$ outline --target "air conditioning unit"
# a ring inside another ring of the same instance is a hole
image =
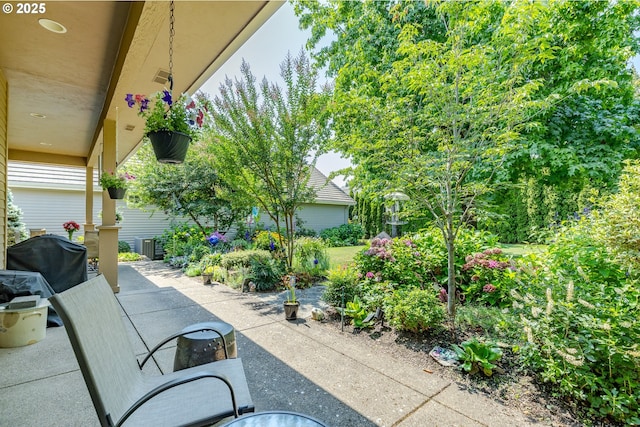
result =
[[[159,260],[163,259],[164,255],[163,253],[163,249],[159,242],[155,242],[157,240],[149,238],[151,239],[141,239],[141,254],[152,260]]]

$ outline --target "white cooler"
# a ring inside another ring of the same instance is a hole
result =
[[[40,341],[45,338],[47,322],[47,309],[50,304],[47,299],[41,298],[35,307],[23,308],[6,308],[10,303],[0,304],[0,347],[4,348],[26,346]]]

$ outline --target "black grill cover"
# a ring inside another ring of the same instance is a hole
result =
[[[40,272],[54,291],[59,293],[87,280],[87,258],[86,247],[72,242],[66,238],[51,234],[36,236],[7,248],[7,270],[33,271]]]

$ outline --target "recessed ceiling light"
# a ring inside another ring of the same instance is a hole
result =
[[[55,21],[49,19],[45,19],[43,18],[38,21],[41,26],[50,31],[61,34],[66,33],[67,31],[66,27],[65,27],[61,24]]]
[[[46,118],[46,115],[39,113],[30,113],[31,116],[35,118],[39,118],[42,119]]]

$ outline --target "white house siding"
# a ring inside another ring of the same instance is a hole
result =
[[[313,229],[317,232],[323,231],[323,229],[335,227],[348,223],[348,206],[338,205],[309,204],[303,206],[300,210],[298,216],[303,220],[303,228]]]
[[[68,221],[75,221],[81,225],[85,222],[85,168],[62,167],[20,162],[8,162],[8,185],[14,195],[14,203],[23,211],[23,221],[28,229],[46,229],[47,233],[68,236],[61,224]],[[346,224],[348,220],[348,208],[355,203],[351,198],[313,167],[309,184],[317,190],[316,204],[305,204],[297,214],[303,221],[303,227],[318,232],[324,229]],[[119,240],[126,241],[134,250],[136,238],[150,238],[160,235],[171,226],[171,220],[162,212],[151,213],[136,209],[128,209],[124,200],[116,201],[117,210],[123,214],[123,220],[120,224]],[[94,174],[94,216],[93,223],[98,226],[102,223],[98,216],[102,203],[102,190],[97,184],[97,170]],[[264,212],[259,221],[266,226],[273,226]],[[180,222],[192,222],[181,218]],[[82,229],[76,236],[82,235]]]
[[[85,191],[71,190],[24,188],[13,186],[11,188],[14,198],[14,203],[23,211],[23,221],[28,229],[46,229],[47,233],[64,236],[68,235],[61,225],[67,221],[75,221],[82,226],[85,221]],[[117,210],[123,214],[123,220],[120,224],[119,240],[126,241],[134,250],[135,238],[150,238],[162,234],[164,230],[170,227],[170,221],[167,216],[161,213],[152,214],[136,209],[129,209],[123,200],[116,201]],[[94,198],[94,224],[98,226],[102,223],[98,215],[101,209],[102,193],[96,192]],[[77,236],[81,235],[83,230],[74,235]]]
[[[348,211],[349,207],[345,205],[315,204],[305,204],[297,211],[296,218],[302,219],[302,229],[311,229],[318,233],[325,229],[339,226],[348,223]],[[258,223],[266,228],[275,229],[275,225],[264,212],[262,214]],[[284,220],[281,220],[281,228],[285,226]]]

